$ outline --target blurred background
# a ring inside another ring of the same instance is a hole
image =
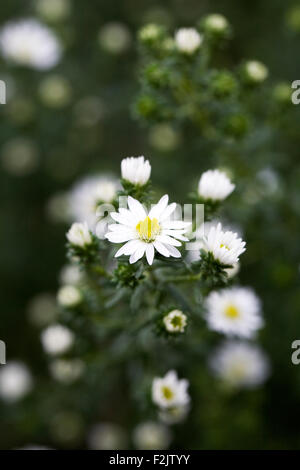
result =
[[[289,83],[300,78],[300,65],[297,59],[300,42],[300,4],[294,0],[272,0],[245,2],[234,0],[167,0],[163,1],[105,0],[34,0],[26,2],[11,0],[0,5],[0,29],[9,21],[26,18],[34,18],[49,28],[60,39],[61,57],[53,67],[40,69],[13,65],[1,54],[0,77],[7,85],[7,104],[0,105],[1,229],[1,319],[0,338],[7,344],[7,361],[17,360],[26,364],[34,378],[34,394],[16,404],[0,402],[0,446],[3,450],[36,444],[57,448],[84,448],[96,446],[119,447],[132,447],[131,434],[139,420],[129,405],[115,417],[109,399],[104,409],[90,407],[83,388],[64,388],[51,379],[46,356],[40,343],[40,330],[55,313],[55,299],[65,263],[65,233],[71,220],[67,196],[78,182],[89,175],[102,174],[119,177],[120,160],[127,156],[144,155],[151,160],[153,180],[158,191],[168,191],[172,200],[178,200],[194,189],[201,172],[217,165],[231,167],[238,190],[226,209],[226,215],[243,229],[248,246],[239,275],[241,284],[251,285],[262,299],[266,325],[261,338],[272,365],[272,375],[264,387],[258,390],[225,395],[210,385],[208,375],[197,370],[197,364],[190,364],[189,374],[194,376],[197,403],[187,422],[175,428],[171,445],[178,448],[300,448],[300,368],[291,363],[291,342],[300,336],[299,249],[300,180],[298,111],[284,106],[276,119],[279,130],[271,142],[260,134],[252,146],[252,157],[243,152],[232,161],[229,157],[215,156],[210,145],[203,145],[196,131],[162,123],[149,126],[139,123],[133,105],[140,88],[136,34],[145,23],[154,22],[166,25],[172,31],[181,26],[192,26],[195,20],[208,13],[222,13],[232,25],[234,36],[226,53],[227,64],[235,64],[247,59],[258,59],[268,66],[270,88],[279,82]]]

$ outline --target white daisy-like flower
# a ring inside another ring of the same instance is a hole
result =
[[[79,304],[82,300],[82,296],[81,292],[77,287],[70,285],[65,285],[59,289],[57,296],[58,303],[62,306],[65,307],[74,307]]]
[[[268,376],[270,371],[269,361],[261,349],[254,345],[237,341],[231,341],[224,344],[215,352],[210,361],[210,365],[215,375],[225,383],[225,384],[235,388],[253,388],[258,386],[264,382]]]
[[[122,179],[126,180],[135,185],[144,186],[148,181],[150,177],[151,173],[151,166],[148,160],[145,160],[144,155],[139,157],[129,157],[122,160],[121,165],[121,169]]]
[[[210,329],[221,332],[229,336],[236,336],[250,338],[254,336],[258,329],[263,326],[263,320],[261,316],[261,304],[259,299],[251,289],[240,287],[234,287],[210,293],[205,302],[206,312],[206,318]]]
[[[246,243],[240,238],[239,238],[237,233],[230,231],[222,232],[222,226],[220,222],[216,227],[212,227],[209,231],[207,236],[204,236],[203,241],[204,241],[203,248],[206,252],[212,253],[214,259],[224,265],[235,265],[239,261],[239,257],[246,249],[245,247]]]
[[[86,221],[83,223],[73,223],[71,227],[67,233],[66,236],[70,243],[75,246],[84,247],[91,244],[92,242],[92,238]]]
[[[171,333],[183,333],[185,330],[187,323],[187,316],[181,311],[176,309],[171,311],[166,315],[163,318],[163,322],[167,331]]]
[[[133,435],[133,441],[137,449],[148,450],[160,449],[164,449],[168,448],[171,440],[171,436],[170,431],[165,425],[152,421],[148,421],[139,424],[134,430]]]
[[[245,65],[245,71],[247,75],[248,78],[252,81],[258,83],[263,82],[267,78],[269,73],[267,67],[262,63],[258,61],[252,60],[254,61],[248,61]]]
[[[145,255],[150,266],[153,262],[155,250],[163,256],[177,258],[181,257],[181,253],[176,247],[181,245],[181,241],[189,241],[184,235],[190,223],[179,221],[173,221],[169,220],[170,215],[175,211],[176,203],[168,205],[169,195],[164,195],[156,205],[147,213],[139,201],[129,196],[128,201],[129,209],[120,208],[118,213],[110,213],[111,217],[118,223],[114,224],[108,226],[109,231],[105,236],[110,242],[117,243],[126,243],[116,252],[115,257],[123,255],[130,256],[129,260],[130,264],[135,263]]]
[[[177,49],[181,52],[187,54],[192,54],[202,45],[203,37],[198,32],[195,28],[180,28],[175,35],[175,41]]]
[[[72,331],[68,328],[64,326],[59,324],[55,324],[50,326],[41,332],[41,339],[42,345],[45,351],[49,354],[54,355],[61,354],[67,351],[73,345],[74,341],[74,335]]]
[[[34,19],[29,19],[11,21],[3,26],[0,31],[0,49],[3,56],[7,59],[17,64],[31,67],[36,69],[43,70],[49,69],[55,66],[59,61],[62,54],[62,50],[60,42],[51,30],[47,27]]]
[[[225,173],[216,169],[217,170],[209,170],[203,173],[199,181],[198,188],[198,192],[199,196],[206,200],[221,201],[228,197],[232,193],[235,188],[235,185],[231,183],[231,182]]]
[[[70,217],[77,222],[87,222],[88,226],[91,231],[94,231],[97,221],[97,208],[102,204],[111,204],[114,200],[120,187],[118,181],[113,176],[97,175],[96,176],[86,177],[75,184],[70,193],[68,198]]]
[[[32,377],[30,372],[26,365],[21,362],[17,361],[11,361],[7,364],[1,366],[0,371],[0,398],[8,402],[12,402],[16,401],[20,399],[30,391],[32,387]]]
[[[189,403],[190,399],[187,389],[189,385],[188,381],[184,379],[179,380],[175,371],[171,369],[164,377],[160,378],[154,378],[152,385],[152,399],[155,404],[164,409],[177,406],[184,406]]]

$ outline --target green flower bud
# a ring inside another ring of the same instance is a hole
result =
[[[230,116],[229,116],[225,124],[225,132],[229,135],[233,137],[239,138],[244,136],[247,132],[249,128],[249,121],[248,117],[242,114],[235,114]]]
[[[213,93],[216,97],[221,98],[229,96],[233,94],[238,88],[238,84],[236,79],[233,74],[228,71],[222,71],[216,73],[212,79],[211,86]]]
[[[281,82],[276,85],[273,90],[273,96],[275,100],[276,101],[281,104],[291,103],[291,96],[292,92],[290,84],[285,82]]]
[[[153,64],[148,65],[145,70],[145,77],[148,82],[155,87],[161,88],[167,85],[169,80],[169,74],[168,70],[156,63],[151,63]]]
[[[163,27],[159,25],[152,23],[150,23],[141,28],[138,33],[138,38],[140,42],[146,45],[153,45],[155,44],[163,38],[165,31]]]

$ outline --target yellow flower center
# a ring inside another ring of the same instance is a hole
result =
[[[165,399],[167,400],[171,400],[173,398],[174,394],[172,390],[168,387],[167,386],[163,386],[162,389],[162,393]]]
[[[231,304],[227,306],[225,310],[225,315],[229,318],[233,319],[239,317],[239,312],[237,308],[233,305]]]
[[[229,250],[231,249],[227,246],[229,245],[220,244],[220,248],[224,247],[225,249]]]
[[[136,227],[136,229],[138,233],[141,240],[145,242],[149,243],[155,240],[160,231],[160,226],[157,219],[156,218],[150,219],[148,215],[144,220],[139,222]]]

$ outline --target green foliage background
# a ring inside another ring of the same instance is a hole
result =
[[[7,359],[19,358],[28,364],[35,378],[35,394],[15,407],[0,403],[0,447],[4,449],[21,446],[33,442],[60,448],[85,448],[86,434],[96,419],[119,422],[130,431],[143,417],[130,402],[121,399],[128,378],[123,367],[100,380],[104,390],[99,405],[95,408],[97,397],[93,396],[93,380],[84,386],[65,389],[57,386],[49,377],[47,361],[40,344],[39,331],[28,319],[28,303],[37,293],[57,291],[58,273],[65,261],[65,237],[66,225],[54,223],[45,209],[52,194],[66,190],[79,178],[94,171],[118,173],[121,158],[131,155],[144,155],[151,160],[154,184],[159,192],[167,190],[172,200],[184,200],[186,194],[193,190],[202,171],[219,165],[231,168],[238,189],[226,207],[225,216],[242,226],[249,248],[243,257],[240,282],[255,289],[263,301],[266,326],[261,336],[262,343],[272,362],[272,376],[261,390],[224,395],[202,365],[192,359],[183,374],[193,382],[193,408],[186,422],[176,428],[173,445],[178,448],[300,448],[298,425],[300,417],[300,370],[291,363],[291,342],[300,335],[299,252],[300,175],[299,162],[299,111],[293,105],[275,106],[272,111],[271,95],[274,83],[282,81],[290,82],[299,78],[298,47],[300,43],[300,21],[291,12],[298,2],[274,0],[243,2],[232,0],[215,1],[175,0],[139,2],[135,0],[87,1],[73,0],[70,17],[52,26],[65,41],[66,51],[63,59],[54,72],[68,78],[72,88],[72,99],[69,105],[59,110],[49,109],[41,103],[37,91],[44,73],[12,67],[1,61],[0,77],[14,83],[15,91],[6,106],[1,106],[0,153],[8,140],[16,137],[29,138],[37,144],[39,159],[37,169],[30,175],[21,177],[9,174],[2,165],[0,178],[1,264],[1,319],[0,338],[7,343]],[[129,50],[119,55],[113,55],[100,48],[96,37],[101,26],[114,20],[126,24],[134,38],[138,29],[148,21],[162,21],[172,30],[180,26],[193,25],[195,20],[210,12],[222,13],[229,19],[234,31],[233,40],[219,60],[225,67],[235,65],[246,59],[259,59],[269,67],[270,77],[262,94],[262,102],[269,111],[267,123],[262,112],[262,124],[245,145],[238,141],[232,153],[221,152],[201,138],[197,129],[188,125],[175,127],[180,143],[174,150],[161,151],[151,145],[151,126],[143,125],[134,117],[133,104],[139,91],[139,74],[137,49],[133,39]],[[73,108],[79,100],[88,96],[99,97],[102,109],[101,121],[93,127],[77,127]],[[74,413],[81,429],[72,439],[66,441],[53,430],[53,413]],[[0,22],[34,14],[34,3],[11,0],[0,5]],[[267,194],[257,178],[257,172],[269,166],[277,173],[279,189],[277,195]],[[12,118],[15,99],[26,98],[32,107],[32,118],[25,122]],[[173,345],[169,355],[180,353]],[[269,139],[270,127],[277,129]]]

